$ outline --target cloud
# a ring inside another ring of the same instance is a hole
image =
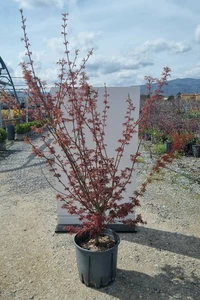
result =
[[[38,72],[38,77],[45,81],[46,81],[48,86],[52,86],[56,83],[54,82],[58,82],[58,77],[59,71],[58,73],[58,68],[48,68],[44,70],[40,70],[40,72]]]
[[[12,66],[12,62],[10,61],[4,61],[8,70],[11,75],[14,73],[14,70]]]
[[[100,31],[96,32],[80,32],[77,37],[76,40],[78,40],[77,44],[79,45],[77,46],[81,48],[79,49],[90,50],[92,48],[97,49],[98,47],[98,41],[101,37],[102,36],[102,32]]]
[[[43,81],[46,81],[48,87],[54,86],[55,82],[59,81],[58,80],[58,77],[59,71],[57,66],[51,68],[47,67],[42,68],[44,67],[41,64],[39,68],[36,68],[35,66],[36,76],[39,78]],[[23,78],[22,70],[20,66],[18,66],[15,70],[13,74],[11,74],[15,77],[19,77],[12,80],[15,82],[13,83],[17,85],[18,89],[20,84],[22,88],[23,87],[24,87],[25,82]]]
[[[199,44],[200,42],[200,24],[198,24],[196,28],[194,33],[195,39]]]
[[[141,56],[142,55],[146,55],[154,53],[168,52],[174,54],[179,54],[187,52],[189,52],[192,48],[188,43],[184,41],[180,42],[172,41],[168,41],[164,39],[159,38],[154,40],[144,42],[141,46],[137,47],[134,52],[129,52],[129,55],[137,55]]]
[[[188,78],[200,78],[200,66],[198,63],[196,66],[186,70],[181,74],[183,76],[181,77]],[[181,76],[176,76],[179,77]]]
[[[114,57],[108,58],[101,56],[95,56],[95,58],[91,58],[88,62],[87,65],[86,70],[91,71],[98,71],[103,74],[109,74],[118,72],[124,70],[137,70],[147,66],[151,66],[155,64],[152,60],[148,60],[142,59],[143,60],[128,59],[124,57],[118,58],[119,57]]]
[[[117,76],[116,81],[115,83],[120,86],[127,86],[136,85],[140,85],[145,83],[145,79],[144,78],[146,74],[145,74],[144,70],[140,69],[141,70],[123,70],[119,72],[118,72]]]
[[[34,63],[36,63],[42,60],[42,58],[45,54],[45,51],[33,51],[32,54],[32,58],[34,61]],[[24,62],[22,61],[28,62],[28,56],[26,55],[26,51],[19,52],[19,55],[18,55],[20,62]]]
[[[45,51],[32,51],[32,59],[34,63],[34,67],[36,71],[40,70],[42,66],[42,62],[44,57],[45,57]],[[22,62],[29,62],[29,59],[27,55],[26,56],[26,51],[22,51],[24,52],[20,52],[18,58],[19,56],[19,61]]]
[[[119,58],[115,57],[109,58],[102,56],[95,56],[91,58],[91,63],[89,59],[86,71],[90,79],[90,83],[95,86],[103,86],[104,82],[106,82],[108,86],[129,86],[135,84],[140,84],[143,80],[144,77],[143,72],[143,67],[153,65],[153,61],[144,61],[142,62],[129,59],[128,60],[124,57]],[[35,67],[36,75],[42,80],[46,81],[48,87],[54,86],[54,83],[58,81],[59,66],[55,66],[51,67],[44,61],[41,62],[41,57],[45,56],[45,53],[38,52],[34,51],[33,54],[33,59],[35,63]],[[13,76],[22,76],[21,68],[20,66],[15,69]],[[26,60],[25,52],[20,52],[19,57],[21,61],[25,59]],[[21,79],[15,79],[15,83],[22,84],[25,82]]]
[[[117,73],[118,74],[115,73],[104,75],[97,76],[96,78],[91,78],[91,84],[93,84],[95,86],[102,86],[105,82],[107,86],[126,86],[139,85],[144,83],[144,75],[142,71],[143,70],[124,70]]]
[[[45,42],[48,48],[49,48],[55,52],[62,53],[63,53],[65,49],[64,46],[63,42],[64,42],[63,38],[61,37],[51,37],[53,38],[46,39]]]
[[[120,73],[119,71],[118,78],[125,79],[132,77],[135,77],[136,76],[138,72],[135,70],[122,70]]]
[[[21,7],[25,8],[29,8],[29,9],[34,7],[38,7],[53,6],[57,7],[61,9],[63,8],[66,1],[64,0],[14,0],[14,1],[19,3]]]
[[[98,41],[101,37],[102,33],[100,31],[96,32],[81,32],[75,37],[71,37],[73,38],[69,39],[69,43],[68,47],[70,51],[73,51],[77,49],[85,52],[92,49],[97,49],[98,47]],[[65,47],[63,43],[63,37],[51,37],[53,38],[46,39],[45,42],[47,46],[48,47],[55,52],[62,53],[64,53],[65,49]]]

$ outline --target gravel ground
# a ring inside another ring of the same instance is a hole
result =
[[[117,280],[111,285],[99,290],[88,288],[79,281],[76,264],[74,248],[71,235],[65,234],[55,234],[56,220],[56,209],[55,192],[46,181],[41,170],[43,169],[50,182],[52,179],[39,160],[30,155],[30,147],[22,142],[14,142],[10,147],[6,154],[0,154],[0,220],[1,227],[0,234],[0,299],[5,300],[15,299],[26,300],[30,299],[67,300],[98,300],[119,299],[123,300],[142,299],[148,300],[155,299],[161,300],[172,299],[200,300],[200,232],[199,228],[200,214],[200,186],[198,182],[181,175],[179,173],[198,179],[200,174],[200,158],[186,157],[178,159],[170,166],[175,172],[165,169],[155,177],[142,200],[142,206],[140,210],[148,224],[144,227],[138,227],[138,233],[127,233],[120,234],[121,240],[118,256],[118,273]],[[148,153],[143,150],[142,155],[144,162],[139,164],[138,185],[142,182],[151,163]]]

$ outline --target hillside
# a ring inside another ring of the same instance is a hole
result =
[[[200,79],[186,78],[182,78],[184,79],[178,79],[170,80],[168,81],[168,85],[164,87],[164,95],[166,96],[175,95],[180,92],[181,93],[192,93],[200,93]],[[146,89],[145,85],[141,85],[141,94],[146,94]],[[156,84],[155,85],[154,83],[153,88],[156,89]]]

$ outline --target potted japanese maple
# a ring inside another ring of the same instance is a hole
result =
[[[158,88],[148,100],[142,112],[139,120],[134,120],[132,116],[134,108],[131,98],[127,95],[125,102],[127,108],[124,122],[122,126],[122,133],[118,141],[118,146],[115,150],[115,156],[109,156],[107,152],[107,146],[105,142],[106,129],[109,106],[108,96],[106,88],[103,103],[104,107],[102,113],[98,111],[97,100],[98,94],[89,83],[84,69],[87,61],[92,52],[90,52],[80,67],[76,67],[77,51],[74,61],[70,60],[66,30],[67,24],[67,14],[63,14],[63,33],[66,58],[59,61],[60,68],[59,81],[56,85],[57,89],[54,95],[45,92],[46,85],[36,76],[31,55],[29,40],[26,33],[25,20],[21,9],[22,19],[22,27],[24,31],[24,41],[30,63],[22,63],[22,67],[24,78],[29,88],[30,102],[39,109],[34,110],[34,119],[40,121],[46,117],[46,121],[41,128],[33,127],[32,130],[41,134],[41,138],[46,146],[45,152],[31,141],[31,137],[25,139],[32,145],[33,153],[46,160],[48,166],[55,177],[64,189],[64,192],[59,192],[56,198],[63,202],[63,206],[70,214],[78,216],[81,223],[80,227],[67,228],[72,233],[76,233],[74,240],[76,248],[78,269],[81,281],[87,285],[97,287],[104,286],[115,280],[117,261],[117,250],[120,240],[118,234],[108,228],[108,224],[118,221],[129,226],[134,226],[138,223],[144,223],[140,214],[133,219],[128,216],[134,212],[136,206],[140,206],[139,197],[143,195],[151,178],[147,178],[140,188],[131,195],[128,202],[122,202],[127,185],[131,184],[132,176],[135,171],[137,159],[140,155],[139,150],[140,142],[136,152],[131,154],[129,163],[125,168],[121,168],[121,160],[135,133],[139,124],[141,132],[145,129],[151,104],[157,97],[166,81],[170,71],[168,67],[164,68],[161,80],[157,80]],[[172,155],[169,153],[162,156],[156,163],[149,176],[151,176],[172,159]],[[87,134],[92,137],[93,145],[88,143]],[[43,131],[49,130],[45,135]],[[46,154],[48,150],[50,155]]]

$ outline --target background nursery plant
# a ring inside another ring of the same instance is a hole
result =
[[[164,154],[155,164],[147,179],[138,190],[133,192],[126,204],[122,201],[127,185],[131,184],[132,175],[135,171],[137,159],[140,155],[139,150],[141,144],[140,140],[136,153],[130,154],[130,164],[121,170],[120,164],[126,149],[137,132],[139,125],[141,133],[144,132],[152,104],[159,99],[163,85],[165,85],[170,72],[168,67],[164,68],[161,79],[157,80],[158,88],[147,100],[142,110],[139,120],[134,120],[132,116],[134,105],[128,94],[126,101],[126,113],[121,135],[118,140],[118,146],[115,150],[116,156],[109,158],[105,141],[108,112],[110,108],[106,87],[103,101],[104,105],[103,111],[98,111],[97,93],[89,83],[88,78],[84,70],[92,51],[90,51],[79,67],[76,66],[78,51],[75,51],[75,58],[71,61],[67,37],[67,14],[63,14],[63,40],[65,57],[57,62],[60,67],[59,82],[55,84],[57,88],[55,95],[46,93],[46,84],[36,76],[28,37],[26,31],[26,20],[21,9],[22,25],[24,33],[23,41],[25,42],[26,51],[29,61],[22,63],[23,74],[29,90],[29,102],[38,108],[34,111],[34,119],[41,122],[45,117],[46,121],[41,128],[32,127],[33,131],[41,133],[41,139],[49,151],[50,156],[41,150],[27,137],[27,142],[31,143],[34,154],[46,160],[47,165],[58,181],[64,187],[65,193],[58,193],[57,198],[63,201],[63,206],[69,213],[78,215],[82,223],[82,227],[75,230],[81,233],[89,232],[89,237],[94,239],[95,246],[99,244],[99,238],[109,223],[113,223],[118,220],[125,224],[133,226],[137,223],[144,223],[140,214],[133,220],[128,217],[140,203],[139,198],[144,193],[152,175],[172,160],[172,153]],[[93,141],[92,148],[87,141],[88,133]],[[61,155],[56,151],[56,147],[61,148]],[[49,138],[53,138],[53,142],[49,142]],[[72,232],[76,229],[70,228]]]

